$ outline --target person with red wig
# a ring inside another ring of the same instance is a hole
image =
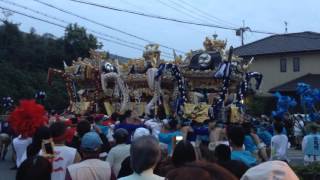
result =
[[[46,112],[45,108],[41,105],[36,103],[35,100],[21,100],[19,106],[15,108],[9,117],[9,123],[13,130],[18,136],[13,141],[13,148],[14,152],[16,155],[16,166],[19,167],[22,162],[21,159],[26,150],[28,145],[32,143],[32,138],[31,138],[38,128],[47,124],[48,122],[48,117],[46,116]]]

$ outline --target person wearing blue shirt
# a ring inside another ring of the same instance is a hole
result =
[[[311,133],[303,138],[302,145],[302,150],[304,154],[304,164],[307,165],[313,162],[319,162],[320,160],[320,135],[318,132],[318,128],[315,124],[311,124],[310,127]]]
[[[136,117],[132,117],[132,111],[128,110],[121,116],[120,120],[120,124],[118,124],[115,126],[115,130],[121,128],[122,128],[128,131],[129,135],[129,137],[131,137],[136,129],[141,127],[146,128],[143,124],[139,124],[135,122],[138,121]],[[131,143],[131,138],[129,138],[127,142],[127,143]]]
[[[172,146],[174,141],[172,140],[177,136],[181,136],[183,135],[181,131],[177,130],[177,126],[178,122],[175,120],[170,120],[167,125],[165,125],[163,129],[161,131],[158,136],[160,142],[166,144],[168,148],[168,154],[171,154],[172,152]]]
[[[247,165],[247,166],[251,167],[257,164],[257,160],[256,159],[250,152],[243,149],[244,142],[245,138],[245,134],[244,129],[240,126],[234,126],[230,128],[229,128],[227,132],[228,136],[229,142],[232,148],[231,157],[232,160],[237,160],[241,161]]]
[[[258,128],[257,134],[259,138],[263,141],[264,145],[265,143],[267,147],[270,147],[272,135],[271,134],[269,131],[267,131],[265,127],[260,127],[262,128]]]

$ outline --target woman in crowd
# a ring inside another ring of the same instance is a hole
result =
[[[170,171],[183,166],[187,163],[193,162],[196,161],[196,155],[195,150],[193,146],[189,141],[183,140],[178,142],[173,151],[173,152],[170,163],[165,166],[159,167],[159,174],[162,176],[166,176],[169,171],[170,173]]]

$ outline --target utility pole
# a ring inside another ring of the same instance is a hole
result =
[[[236,36],[240,36],[241,38],[241,44],[243,47],[244,43],[244,34],[246,31],[250,31],[251,29],[249,27],[245,27],[245,22],[243,19],[243,26],[236,30]]]

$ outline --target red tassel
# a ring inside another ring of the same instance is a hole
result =
[[[46,116],[46,112],[45,108],[41,105],[36,103],[35,100],[21,100],[19,106],[15,108],[13,112],[10,114],[9,119],[10,126],[12,127],[15,132],[15,133],[20,134],[25,137],[32,137],[36,130],[36,129],[40,127],[48,124],[48,117]]]

